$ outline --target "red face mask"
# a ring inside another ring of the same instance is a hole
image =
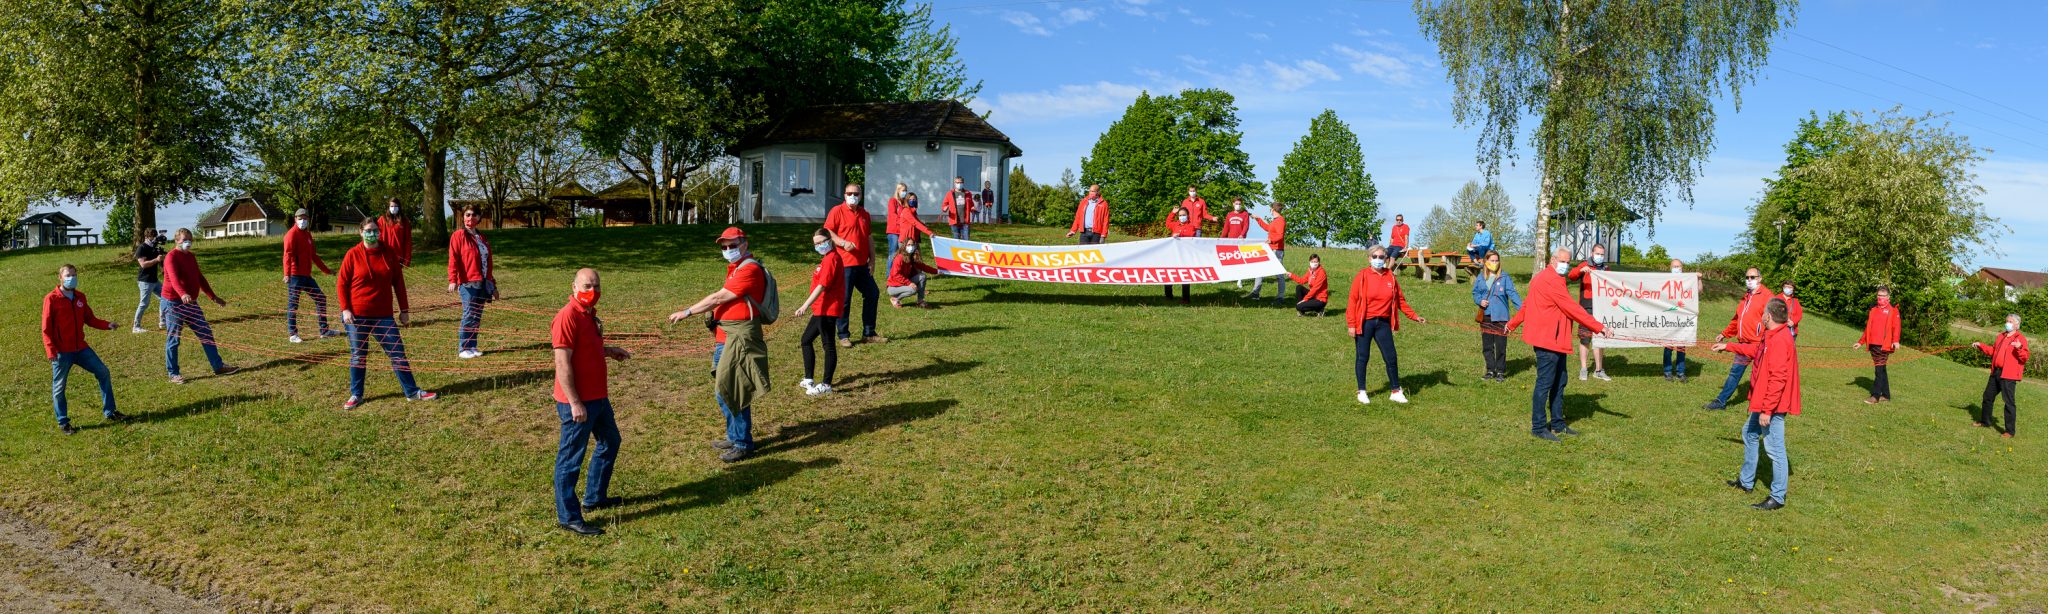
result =
[[[574,299],[587,308],[594,308],[599,301],[600,297],[600,291],[595,289],[584,291],[578,291],[574,293]]]
[[[1878,297],[1877,301],[1878,305],[1883,306],[1890,306],[1890,301],[1889,297]]]
[[[465,227],[471,229],[475,228],[478,222],[477,218],[470,217],[466,217],[463,221]]]

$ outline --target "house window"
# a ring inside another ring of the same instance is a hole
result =
[[[963,179],[967,190],[978,193],[984,178],[984,166],[987,152],[979,150],[955,149],[954,156],[955,175]]]
[[[786,154],[782,156],[783,167],[782,176],[784,182],[783,189],[792,195],[803,193],[812,193],[814,189],[814,180],[815,156],[808,154]]]

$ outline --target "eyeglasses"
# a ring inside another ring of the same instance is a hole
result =
[[[1747,280],[1759,280],[1762,278],[1759,276],[1745,276],[1746,281]]]
[[[843,195],[850,196],[856,196],[860,195],[860,192],[847,192]]]

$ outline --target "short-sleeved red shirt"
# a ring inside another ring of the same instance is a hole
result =
[[[814,270],[811,286],[813,290],[823,289],[813,306],[813,313],[818,316],[841,317],[846,315],[847,300],[844,271],[852,257],[845,249],[834,249],[823,256],[819,265]]]
[[[608,398],[607,382],[608,378],[602,333],[602,323],[594,314],[573,299],[555,315],[551,325],[551,344],[554,349],[571,349],[570,364],[573,380],[581,402]],[[554,399],[561,404],[571,402],[557,380],[553,393]]]
[[[872,216],[863,208],[847,204],[842,204],[832,208],[828,214],[824,226],[843,239],[853,242],[856,246],[849,250],[852,258],[848,266],[860,266],[869,264],[872,259],[872,241],[871,232]]]
[[[723,288],[741,297],[740,298],[712,308],[711,318],[722,321],[743,320],[749,319],[753,314],[753,308],[746,299],[751,299],[755,305],[765,300],[766,286],[766,274],[759,262],[749,263],[744,258],[741,262],[728,264],[728,276]],[[716,342],[726,342],[726,335],[721,327],[715,334]]]

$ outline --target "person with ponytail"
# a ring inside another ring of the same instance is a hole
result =
[[[805,375],[798,385],[811,397],[831,393],[837,359],[837,348],[830,337],[835,333],[837,321],[846,317],[848,298],[845,288],[845,271],[851,256],[832,241],[830,232],[820,227],[813,235],[814,251],[821,256],[820,264],[815,268],[808,297],[793,313],[800,318],[808,312],[812,313],[801,336],[801,351]],[[813,344],[824,335],[824,376],[822,380],[815,379],[816,351]]]
[[[1419,324],[1428,322],[1412,309],[1399,285],[1397,275],[1391,270],[1385,247],[1375,246],[1370,249],[1370,265],[1358,271],[1350,287],[1346,313],[1348,330],[1355,343],[1354,373],[1357,384],[1357,400],[1362,404],[1368,404],[1367,375],[1371,347],[1376,344],[1383,360],[1388,381],[1389,398],[1396,403],[1407,403],[1398,368],[1398,357],[1392,336],[1398,329],[1397,311]]]
[[[1506,376],[1506,351],[1507,339],[1506,324],[1521,306],[1522,299],[1515,288],[1513,278],[1501,270],[1501,257],[1498,252],[1489,250],[1484,257],[1484,265],[1480,275],[1475,278],[1472,293],[1473,300],[1479,311],[1477,319],[1481,329],[1482,352],[1486,370],[1482,380],[1504,383]]]

